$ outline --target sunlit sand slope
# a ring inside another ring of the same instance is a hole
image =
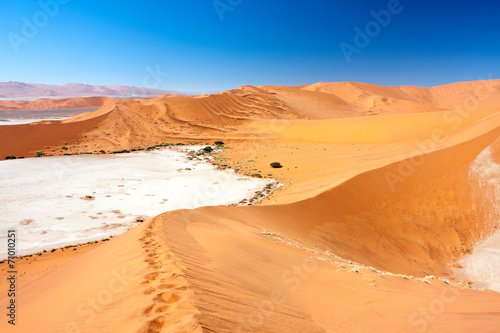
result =
[[[303,118],[269,93],[261,89],[253,87],[243,87],[238,89],[203,97],[167,97],[145,101],[131,100],[109,105],[95,112],[79,115],[66,120],[5,127],[0,127],[0,156],[13,155],[31,156],[37,151],[43,150],[48,153],[62,154],[61,145],[70,148],[69,152],[129,149],[135,147],[142,147],[163,142],[180,142],[218,139],[222,138],[233,139],[259,139],[263,134],[245,125],[250,121],[257,119],[274,119]],[[71,127],[71,135],[64,131]],[[63,131],[64,135],[56,134]]]

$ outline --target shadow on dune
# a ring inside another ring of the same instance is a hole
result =
[[[265,229],[274,230],[307,244],[316,246],[362,264],[393,272],[421,276],[432,274],[443,275],[449,273],[449,265],[468,249],[472,249],[475,243],[491,232],[496,221],[490,217],[495,215],[494,208],[484,196],[485,192],[479,188],[480,184],[469,171],[470,165],[481,152],[499,137],[500,129],[496,129],[478,138],[449,148],[404,160],[356,176],[343,183],[312,198],[291,204],[270,206],[223,207],[205,207],[182,213],[190,215],[189,221],[205,221],[209,218],[227,220]],[[176,218],[176,212],[157,217],[166,223]]]

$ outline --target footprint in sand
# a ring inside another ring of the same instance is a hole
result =
[[[158,307],[155,311],[157,313],[166,313],[169,309],[169,307],[167,306],[160,306],[162,307]]]
[[[179,302],[181,299],[181,298],[177,293],[168,291],[166,292],[164,292],[157,295],[156,299],[163,302],[167,304],[171,304]]]
[[[144,261],[155,271],[145,275],[142,285],[149,286],[144,290],[144,294],[152,296],[152,303],[143,309],[145,316],[150,316],[153,314],[163,314],[151,319],[144,327],[144,332],[159,332],[163,331],[165,327],[181,324],[187,317],[197,313],[197,309],[187,301],[185,294],[187,289],[186,281],[182,274],[181,264],[177,263],[176,260],[172,260],[171,256],[163,252],[159,253],[160,248],[158,244],[155,240],[155,235],[152,231],[154,225],[150,225],[142,238],[139,239],[143,242],[143,247],[146,254]],[[166,314],[170,313],[173,315]]]
[[[149,315],[148,316],[151,314],[154,307],[154,305],[150,305],[152,306],[148,306],[145,310],[144,308],[143,314],[145,315]]]
[[[144,294],[149,295],[155,292],[156,290],[155,288],[151,287],[147,289],[146,289],[144,293]],[[146,281],[145,281],[142,283],[140,284],[146,285],[150,283]]]
[[[174,289],[184,291],[182,290],[187,290],[186,286],[185,286],[181,284],[162,284],[158,286],[158,289],[163,290],[169,290]]]
[[[145,277],[147,281],[152,281],[157,279],[160,274],[159,272],[155,272],[153,273],[147,274]]]
[[[162,328],[166,326],[167,322],[166,317],[164,316],[159,316],[151,320],[147,326],[146,332],[149,333],[157,333],[161,332]]]

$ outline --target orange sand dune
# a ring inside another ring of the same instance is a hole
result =
[[[303,118],[282,102],[266,91],[253,87],[243,87],[238,89],[204,97],[174,97],[146,100],[125,100],[105,107],[95,112],[82,114],[66,120],[51,122],[50,128],[45,123],[0,127],[0,156],[15,155],[33,156],[35,152],[43,150],[47,155],[82,151],[117,150],[148,146],[164,142],[190,141],[195,142],[222,138],[233,139],[257,139],[263,134],[244,125],[250,121],[260,119]],[[85,134],[80,130],[74,130],[72,136],[62,136],[59,142],[54,141],[55,133],[71,127],[82,129],[83,124],[98,125],[91,127],[85,127]],[[27,140],[26,132],[37,136],[37,140]],[[70,151],[61,151],[61,145],[68,147]]]
[[[354,110],[360,110],[368,114],[437,111],[441,110],[460,109],[471,110],[476,108],[500,104],[500,80],[462,82],[428,88],[409,86],[396,87],[396,86],[387,87],[355,82],[318,83],[300,88],[303,90],[326,93],[333,95],[340,99],[349,103]]]
[[[135,98],[129,98],[117,99],[110,97],[103,96],[87,97],[52,98],[45,98],[28,101],[0,101],[0,110],[43,110],[66,109],[91,108],[103,107],[111,104],[129,100],[154,100],[172,97],[180,97],[183,95],[175,94],[166,94],[153,97]]]
[[[443,114],[451,122],[461,121],[475,115],[480,108],[500,104],[497,93],[486,94],[498,90],[498,81],[480,81],[455,84],[427,89],[415,87],[385,87],[351,82],[335,83],[320,83],[300,88],[271,86],[266,86],[258,88],[247,86],[217,94],[203,96],[159,97],[144,99],[121,100],[93,113],[81,115],[59,123],[72,123],[108,114],[96,128],[86,133],[78,133],[80,139],[64,140],[71,152],[127,149],[135,147],[151,145],[166,141],[171,142],[186,141],[197,142],[221,138],[239,140],[243,138],[258,140],[264,135],[260,130],[248,126],[248,121],[266,119],[333,119],[396,113],[400,114],[442,111],[449,106],[447,102],[435,102],[455,99],[457,107],[449,110],[463,110],[457,115]],[[24,133],[33,131],[36,125],[25,125],[9,130],[6,136],[4,128],[0,128],[0,157],[8,155],[17,155],[32,156],[36,151],[45,150],[45,154],[60,154],[65,153],[60,149],[63,139],[57,143],[44,139],[47,127],[36,128],[38,140],[22,144],[25,149],[13,151],[9,141],[25,140]],[[470,91],[472,98],[466,98],[464,91]],[[446,99],[441,97],[448,92],[452,95]],[[52,129],[46,135],[52,137]]]
[[[67,264],[21,289],[29,298],[18,305],[33,320],[20,323],[21,330],[62,331],[75,327],[83,332],[98,331],[190,332],[203,331],[230,332],[331,332],[342,331],[363,332],[369,330],[393,332],[414,331],[424,327],[430,332],[469,332],[481,322],[481,332],[495,332],[500,315],[499,294],[477,291],[431,279],[427,282],[399,277],[341,259],[336,255],[384,270],[421,276],[446,273],[449,262],[488,229],[483,216],[470,220],[474,212],[471,207],[482,199],[468,194],[475,181],[465,176],[466,167],[480,151],[500,136],[499,126],[495,129],[461,144],[424,155],[422,164],[392,189],[385,176],[388,172],[397,175],[406,160],[360,174],[321,194],[292,204],[242,207],[212,207],[171,212],[158,217]],[[50,303],[62,305],[60,311],[49,317],[38,309],[50,307]],[[84,285],[85,289],[74,289]]]
[[[422,112],[443,110],[435,105],[427,105],[411,98],[403,91],[397,87],[386,87],[369,84],[350,82],[340,82],[336,83],[319,83],[302,88],[302,90],[320,92],[331,94],[351,103],[353,108],[360,109],[369,114],[391,113],[410,112]]]
[[[500,104],[500,80],[484,80],[480,81],[462,82],[432,87],[427,89],[418,87],[411,87],[405,86],[400,89],[404,91],[411,97],[423,104],[433,105],[447,109],[460,109],[471,110],[480,107],[491,106]]]
[[[25,157],[34,155],[35,151],[45,151],[52,146],[58,146],[59,149],[67,143],[78,141],[83,135],[97,126],[108,116],[106,114],[101,116],[96,117],[83,121],[71,123],[62,123],[59,121],[45,121],[24,125],[0,126],[0,155],[3,158],[8,155],[23,156]]]
[[[478,155],[489,146],[498,162],[500,117],[494,97],[472,110],[465,107],[448,110],[429,99],[427,104],[399,89],[350,83],[298,88],[276,87],[247,87],[203,97],[177,97],[145,101],[126,101],[58,123],[33,125],[43,143],[50,127],[54,132],[71,125],[81,133],[71,150],[124,147],[170,140],[190,141],[223,138],[231,147],[218,155],[230,159],[223,162],[245,174],[258,172],[281,180],[284,186],[260,204],[240,207],[216,206],[165,213],[20,287],[18,332],[479,332],[498,332],[500,317],[500,293],[472,289],[452,281],[451,268],[462,255],[494,230],[499,218],[488,195],[490,191],[469,168]],[[381,116],[361,112],[370,96],[375,100],[397,101]],[[29,127],[21,125],[10,132],[10,141]],[[457,99],[463,97],[462,88],[447,88]],[[272,169],[268,164],[278,160],[284,168]],[[0,127],[0,139],[9,139]],[[423,107],[413,111],[412,102]],[[0,297],[1,307],[9,299]],[[348,105],[360,106],[358,113]],[[0,323],[2,331],[7,327],[5,321]],[[35,146],[27,144],[20,151]]]
[[[90,108],[101,107],[116,102],[115,98],[105,97],[73,97],[69,98],[57,99],[51,98],[47,98],[30,101],[0,101],[0,110],[31,110],[54,109]]]

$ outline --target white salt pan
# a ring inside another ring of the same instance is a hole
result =
[[[169,149],[116,155],[90,155],[36,158],[0,161],[0,245],[0,258],[6,258],[7,246],[6,238],[8,229],[16,229],[18,255],[99,239],[122,233],[137,224],[136,219],[146,220],[163,212],[179,209],[235,203],[252,196],[254,192],[263,188],[270,181],[244,177],[231,172],[216,170],[211,164],[187,160],[184,153]],[[87,201],[86,196],[94,197]]]
[[[459,262],[464,269],[457,270],[457,274],[460,278],[472,280],[476,288],[485,288],[500,292],[500,232],[497,231],[483,242],[475,247],[473,253],[462,258]],[[488,193],[493,206],[497,210],[490,215],[492,222],[498,225],[498,217],[500,214],[500,166],[494,162],[489,147],[480,154],[471,167],[471,172],[478,176],[485,187],[485,193]]]

